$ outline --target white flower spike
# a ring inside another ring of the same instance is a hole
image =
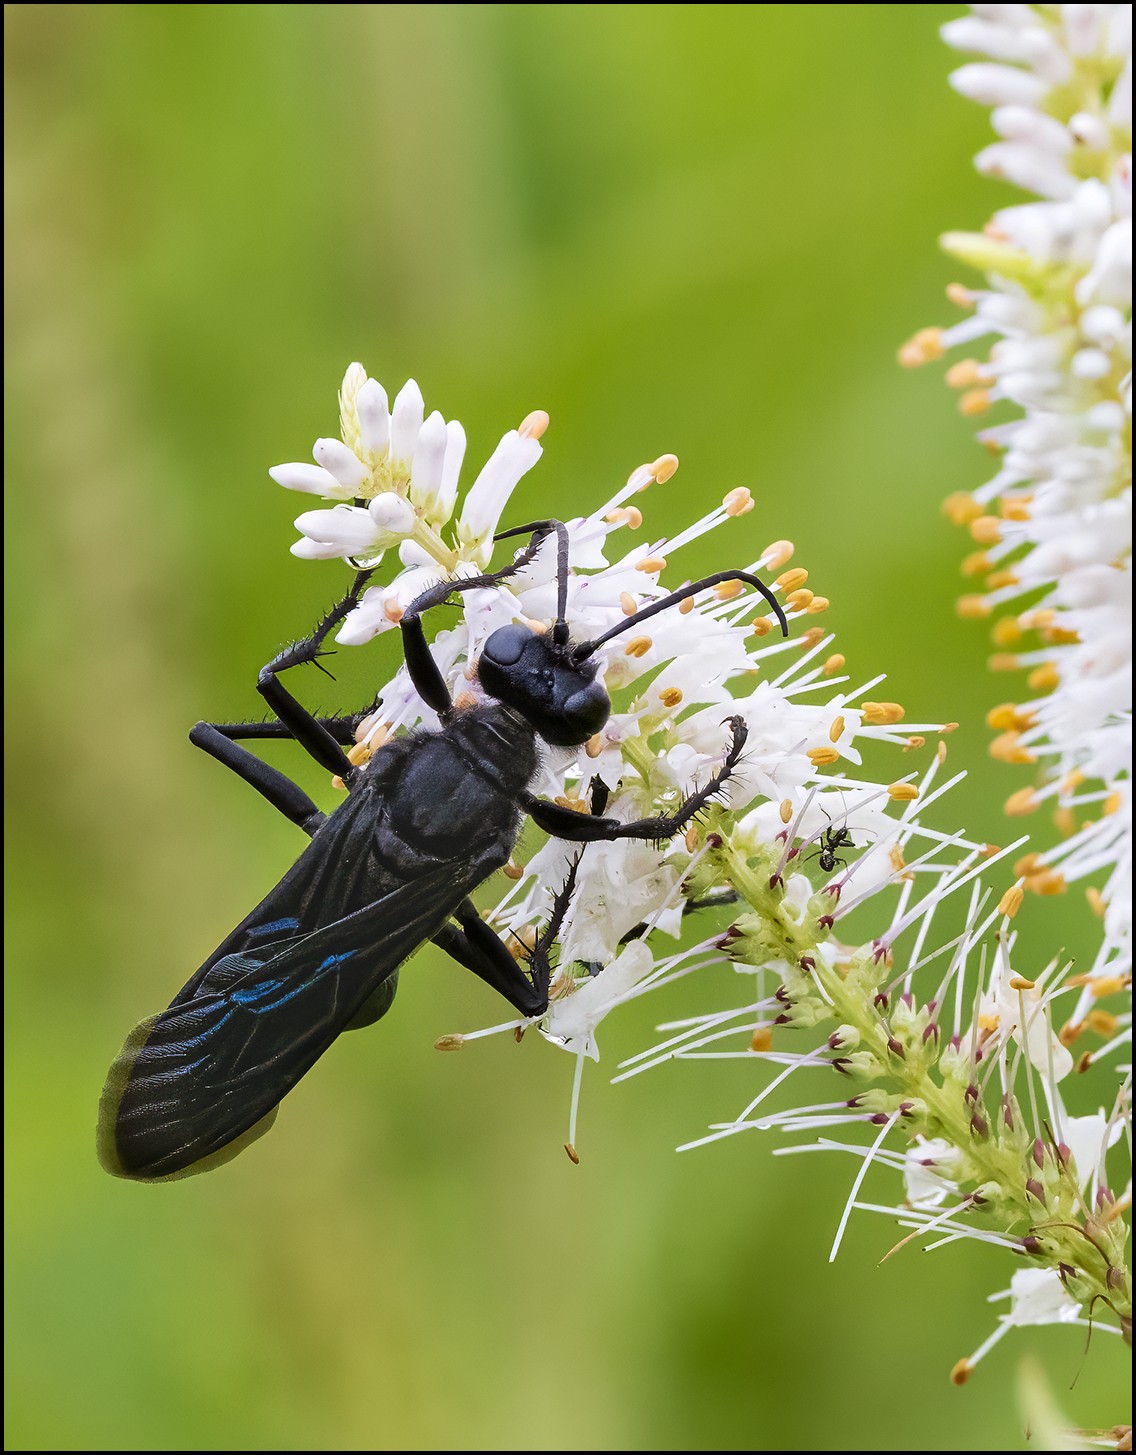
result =
[[[623,1063],[618,1081],[671,1059],[739,1058],[777,1071],[732,1121],[717,1124],[693,1146],[761,1127],[815,1139],[783,1151],[839,1150],[862,1159],[835,1234],[834,1257],[853,1210],[885,1211],[933,1246],[967,1236],[1024,1255],[1073,1305],[1130,1318],[1117,1178],[1105,1167],[1128,1113],[1127,1084],[1109,1115],[1070,1116],[1061,1096],[1074,1064],[1056,1004],[1094,996],[1118,977],[1115,957],[1074,978],[1056,961],[1031,977],[1020,973],[1012,920],[1037,869],[1033,855],[1016,861],[1016,882],[995,905],[980,879],[1019,852],[1022,840],[998,851],[932,824],[927,812],[962,776],[944,777],[947,726],[907,722],[904,707],[882,696],[880,675],[853,685],[818,618],[829,604],[808,585],[789,541],[775,540],[744,569],[769,572],[797,635],[782,641],[763,597],[737,578],[706,589],[597,647],[599,677],[614,702],[609,720],[582,749],[548,749],[533,789],[585,814],[603,797],[603,813],[627,820],[670,810],[723,766],[729,717],[740,716],[749,731],[744,755],[713,805],[673,841],[529,845],[504,871],[510,886],[489,918],[523,959],[537,942],[557,891],[574,875],[574,894],[559,909],[559,964],[546,1013],[438,1042],[446,1049],[511,1028],[519,1040],[528,1026],[575,1058],[567,1152],[574,1161],[583,1063],[599,1057],[600,1022],[629,1000],[697,974],[753,984],[737,1009],[687,1017],[662,1027],[663,1041]],[[342,446],[368,477],[325,440],[314,468],[354,496],[301,516],[297,553],[369,564],[397,546],[399,568],[372,584],[338,630],[341,644],[360,644],[393,627],[419,593],[441,579],[477,574],[490,560],[501,515],[520,477],[537,459],[548,416],[538,411],[507,435],[463,501],[457,484],[465,434],[436,413],[423,420],[417,388],[401,394],[390,439],[384,392],[353,367],[341,390]],[[710,530],[738,528],[755,504],[743,487],[678,535],[648,535],[639,494],[673,475],[678,460],[666,455],[637,469],[604,506],[566,522],[569,568],[564,621],[575,641],[600,639],[682,580],[678,552]],[[522,570],[495,589],[464,593],[431,651],[459,707],[482,700],[477,661],[487,635],[510,622],[547,627],[557,614],[556,542],[549,536]],[[401,668],[380,692],[382,706],[358,728],[358,753],[436,719]],[[800,1070],[833,1072],[840,1095],[774,1113],[764,1103]],[[903,1175],[907,1196],[893,1207],[861,1198],[870,1162]],[[905,756],[879,781],[864,771],[864,743],[884,743]],[[871,939],[845,941],[847,917],[867,907],[875,922]],[[691,949],[673,944],[689,922],[710,930]],[[1009,1324],[1027,1323],[1037,1302],[1022,1293]],[[1094,1256],[1076,1229],[1095,1217]],[[1114,1018],[1109,1046],[1122,1044],[1128,1024]],[[1099,316],[1095,336],[1105,339],[1112,317]]]
[[[1000,459],[996,475],[974,492],[954,494],[945,504],[951,519],[968,528],[978,547],[962,568],[985,587],[959,599],[962,616],[993,619],[993,669],[1027,673],[1024,693],[990,711],[993,756],[1012,764],[1035,765],[1040,780],[1013,793],[1005,806],[1013,816],[1051,809],[1063,841],[1030,855],[1022,871],[1026,890],[1051,896],[1080,881],[1104,921],[1105,945],[1092,971],[1097,987],[1131,974],[1131,311],[1131,15],[1127,5],[971,7],[974,16],[949,22],[942,33],[952,47],[991,58],[963,66],[951,79],[960,93],[994,108],[991,121],[1002,140],[978,155],[978,168],[1042,197],[1000,209],[982,233],[950,233],[942,240],[948,252],[987,276],[979,289],[953,284],[947,294],[971,315],[951,328],[922,330],[899,352],[903,364],[921,365],[986,337],[994,341],[987,357],[958,358],[946,372],[965,416],[982,419],[994,405],[1012,405],[1013,414],[982,430],[978,438]],[[1081,1027],[1093,1003],[1093,986],[1087,983],[1067,1025]]]

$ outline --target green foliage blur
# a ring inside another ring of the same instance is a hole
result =
[[[821,1156],[775,1159],[772,1135],[676,1156],[673,1147],[744,1106],[756,1083],[742,1064],[680,1062],[616,1088],[606,1079],[661,1018],[706,1008],[707,986],[633,1007],[601,1028],[603,1063],[585,1076],[578,1168],[563,1153],[572,1062],[538,1040],[502,1038],[439,1056],[434,1038],[502,1019],[500,1001],[431,951],[408,967],[390,1019],[339,1044],[289,1098],[271,1135],[221,1172],[155,1188],[111,1180],[95,1164],[93,1128],[102,1075],[134,1021],[159,1008],[296,854],[299,834],[185,740],[196,718],[256,715],[255,670],[340,592],[341,567],[291,558],[291,519],[303,506],[264,473],[335,429],[338,379],[356,357],[392,391],[408,376],[469,431],[471,466],[532,407],[551,411],[545,458],[514,499],[513,519],[588,509],[644,460],[673,449],[683,469],[644,500],[659,534],[745,483],[759,509],[689,551],[685,574],[750,559],[772,538],[792,537],[858,681],[882,671],[912,720],[959,720],[950,763],[972,771],[939,822],[1005,842],[1000,802],[1026,779],[986,758],[983,711],[1012,690],[984,672],[985,631],[953,614],[964,539],[939,517],[939,500],[990,469],[935,371],[900,372],[895,347],[919,325],[950,317],[938,232],[981,223],[1002,195],[970,168],[988,123],[948,89],[941,5],[17,5],[8,7],[9,965],[9,1449],[1024,1449],[1016,1364],[1031,1349],[1073,1423],[1112,1424],[1119,1342],[1051,1328],[1008,1340],[961,1391],[947,1373],[994,1325],[984,1297],[1013,1271],[1006,1257],[965,1245],[878,1262],[899,1234],[860,1215],[834,1267],[825,1258],[855,1164]],[[339,655],[335,686],[313,676],[302,688],[322,708],[362,702],[395,661],[391,638]],[[1074,895],[1021,916],[1041,955],[1093,943],[1088,909]],[[330,806],[332,788],[284,744],[266,750]]]

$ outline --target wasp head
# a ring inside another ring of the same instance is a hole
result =
[[[522,715],[545,741],[556,746],[580,746],[604,726],[611,712],[610,700],[602,683],[595,681],[599,664],[589,657],[576,658],[572,644],[559,640],[556,632],[539,633],[524,625],[513,624],[495,630],[486,642],[479,661],[478,677],[486,692]]]

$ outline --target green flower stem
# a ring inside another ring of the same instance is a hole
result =
[[[453,573],[461,557],[458,551],[448,548],[436,530],[427,523],[419,514],[409,538],[421,546],[440,564],[447,573]]]
[[[803,911],[787,897],[777,846],[742,847],[729,842],[728,816],[718,809],[708,825],[709,850],[695,877],[697,893],[714,884],[729,883],[747,907],[723,940],[733,960],[756,966],[774,964],[784,967],[783,1010],[776,1023],[787,1030],[835,1023],[829,1043],[834,1069],[864,1085],[852,1102],[877,1118],[896,1115],[908,1138],[942,1139],[956,1150],[958,1161],[949,1174],[965,1203],[961,1213],[980,1211],[994,1229],[1019,1241],[1022,1254],[1039,1266],[1058,1271],[1071,1295],[1092,1309],[1099,1300],[1114,1310],[1127,1334],[1131,1329],[1131,1290],[1125,1260],[1126,1226],[1106,1197],[1096,1212],[1085,1204],[1073,1168],[1047,1128],[1035,1138],[1015,1097],[1008,1095],[992,1108],[982,1085],[989,1073],[967,1048],[944,1040],[932,1006],[917,1007],[910,996],[884,994],[882,987],[890,972],[890,955],[873,943],[848,951],[832,964],[832,896],[815,892]],[[799,858],[792,860],[794,873],[802,872]]]

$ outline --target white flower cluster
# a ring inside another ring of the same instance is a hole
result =
[[[946,373],[966,416],[980,416],[1001,402],[1015,407],[1011,416],[982,430],[978,438],[1000,459],[996,474],[979,490],[949,498],[946,512],[969,529],[980,548],[963,564],[966,575],[985,578],[984,590],[961,597],[959,609],[967,617],[993,617],[994,669],[1028,672],[1026,697],[991,710],[992,754],[1005,762],[1040,765],[1040,779],[1010,796],[1006,809],[1015,816],[1050,806],[1064,841],[1026,857],[1019,866],[1029,889],[1048,895],[1089,879],[1088,897],[1104,921],[1104,942],[1093,975],[1070,1019],[1070,1035],[1086,1020],[1100,986],[1131,981],[1131,311],[1131,10],[1125,5],[977,5],[942,30],[950,46],[985,57],[954,71],[951,84],[965,96],[991,107],[998,141],[978,154],[978,169],[1040,195],[1041,199],[1002,208],[980,234],[951,233],[942,240],[950,254],[987,274],[984,288],[951,285],[947,295],[972,315],[952,328],[922,330],[900,351],[901,362],[914,366],[981,339],[994,339],[987,357],[958,359]]]
[[[466,442],[463,429],[457,421],[446,422],[437,410],[424,420],[424,399],[414,379],[407,382],[389,407],[387,391],[356,362],[348,368],[339,395],[341,439],[318,438],[313,449],[314,464],[295,462],[272,467],[269,474],[281,486],[336,502],[330,508],[305,512],[294,522],[302,534],[291,552],[305,559],[344,559],[363,568],[377,565],[388,550],[397,548],[405,565],[454,571],[461,562],[483,567],[491,554],[493,534],[502,510],[516,484],[541,456],[539,438],[548,421],[541,411],[530,415],[517,430],[506,433],[467,493],[457,520],[453,521]],[[338,639],[347,642],[363,642],[393,622],[383,613],[386,602],[370,595]],[[456,540],[447,547],[439,531],[452,524]]]
[[[558,968],[546,1014],[438,1041],[445,1050],[498,1031],[534,1029],[576,1058],[567,1150],[574,1161],[581,1074],[605,1015],[628,1000],[694,973],[755,977],[743,1007],[667,1026],[667,1040],[624,1067],[629,1076],[667,1059],[736,1055],[781,1067],[771,1084],[710,1140],[758,1125],[799,1131],[866,1124],[875,1130],[844,1218],[848,1217],[872,1160],[907,1170],[912,1190],[898,1216],[949,1241],[972,1232],[1036,1260],[1046,1298],[1015,1285],[1007,1328],[1054,1304],[1063,1320],[1093,1299],[1124,1313],[1117,1199],[1102,1163],[1127,1104],[1125,1092],[1108,1118],[1070,1118],[1056,1088],[1074,1061],[1052,1025],[1051,1004],[1084,984],[1055,963],[1033,981],[1011,973],[1011,919],[1023,899],[1019,882],[992,911],[978,876],[1021,847],[996,850],[929,826],[920,816],[959,780],[939,781],[947,745],[927,742],[954,725],[905,724],[901,705],[871,696],[882,677],[851,686],[828,633],[809,622],[829,605],[809,588],[789,541],[777,540],[737,569],[772,572],[788,618],[806,629],[783,641],[763,597],[739,579],[720,582],[600,646],[596,659],[614,707],[607,724],[581,749],[547,749],[534,790],[584,814],[604,795],[604,813],[626,821],[673,810],[724,765],[734,716],[749,730],[743,756],[717,797],[680,838],[531,846],[502,870],[511,886],[490,916],[522,960],[530,952],[570,874],[576,885],[560,924]],[[371,563],[386,546],[325,521],[347,511],[373,522],[376,500],[404,510],[397,573],[369,589],[340,627],[338,641],[357,644],[396,626],[411,599],[439,579],[479,573],[490,560],[497,523],[519,478],[536,460],[548,416],[537,412],[507,436],[461,504],[448,452],[428,478],[418,468],[426,424],[395,452],[380,429],[366,445],[360,422],[382,391],[355,365],[344,383],[343,451],[323,440],[315,458],[351,498],[299,520],[306,539],[354,564]],[[667,454],[642,467],[599,509],[566,522],[570,569],[565,616],[573,637],[592,639],[618,625],[683,581],[678,552],[708,532],[749,516],[755,502],[743,487],[676,536],[643,536],[642,492],[673,475],[678,460]],[[525,566],[495,588],[465,592],[431,648],[460,709],[483,699],[476,662],[488,634],[513,621],[545,630],[557,617],[556,547],[549,536]],[[400,668],[358,731],[352,759],[359,764],[394,733],[437,722]],[[841,1097],[773,1116],[754,1115],[766,1096],[796,1071],[824,1068],[843,1083]],[[865,770],[862,747],[874,743],[930,757],[925,769],[881,781]],[[1086,1197],[1100,1221],[1097,1263],[1069,1231],[1041,1235],[1038,1220],[1082,1223]],[[836,933],[864,905],[877,932],[866,944],[845,944]],[[963,927],[944,930],[938,908],[971,895]],[[916,1159],[882,1145],[894,1128],[920,1150]],[[708,928],[690,949],[673,943],[688,923]],[[315,481],[308,466],[286,466],[281,484]],[[794,1034],[820,1027],[803,1052],[792,1049]],[[1001,922],[990,964],[980,945]],[[743,1049],[720,1047],[744,1032]],[[894,964],[902,937],[907,968]],[[1089,1121],[1098,1141],[1086,1151]]]

